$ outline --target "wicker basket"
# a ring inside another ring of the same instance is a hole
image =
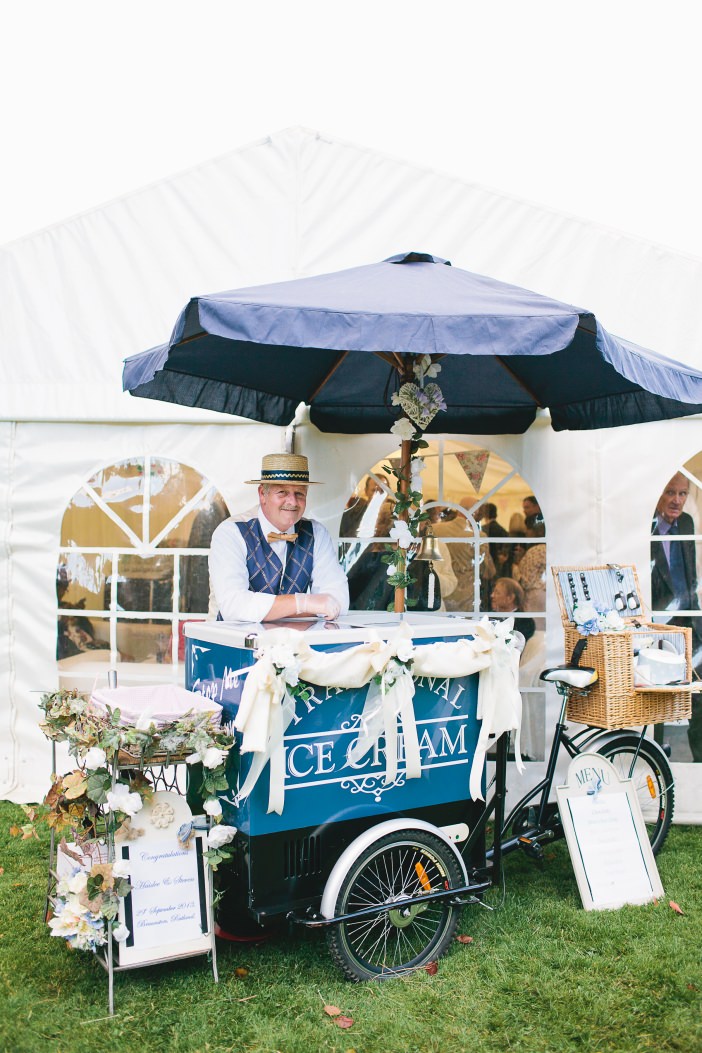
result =
[[[552,567],[564,628],[566,660],[570,660],[577,643],[587,641],[579,663],[597,669],[598,680],[587,692],[573,692],[568,702],[567,715],[569,720],[606,729],[612,729],[677,720],[690,717],[692,686],[681,686],[641,688],[634,685],[634,654],[638,637],[653,637],[656,642],[666,640],[686,659],[687,679],[691,680],[691,629],[641,621],[640,588],[635,568],[609,565],[600,567]],[[581,636],[572,618],[573,604],[580,599],[606,603],[607,595],[613,608],[616,589],[638,601],[622,617],[631,627],[624,631]],[[563,581],[568,581],[568,594],[564,592]]]

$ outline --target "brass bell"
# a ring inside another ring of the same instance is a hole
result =
[[[432,561],[442,561],[443,559],[439,549],[439,543],[433,532],[432,527],[428,525],[422,539],[418,550],[414,558],[415,560]]]

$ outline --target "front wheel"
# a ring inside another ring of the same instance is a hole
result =
[[[460,864],[451,847],[434,834],[420,830],[407,830],[389,833],[365,849],[352,863],[341,884],[334,911],[336,917],[381,905],[385,908],[381,912],[343,921],[329,930],[328,939],[331,956],[350,980],[357,981],[383,979],[421,967],[445,953],[455,933],[461,910],[444,900],[422,901],[427,894],[463,885],[464,881]],[[392,904],[412,899],[410,904],[394,909]]]
[[[664,753],[655,743],[631,733],[624,733],[614,736],[600,746],[595,745],[596,751],[611,762],[622,779],[631,778],[637,794],[653,853],[657,854],[666,839],[672,820],[674,808],[674,781],[671,768]]]

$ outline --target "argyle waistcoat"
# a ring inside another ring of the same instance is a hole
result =
[[[263,533],[258,518],[245,522],[236,522],[245,543],[247,554],[247,565],[250,587],[253,591],[275,595],[289,594],[306,592],[311,582],[313,563],[314,532],[311,522],[303,519],[294,526],[298,536],[294,543],[288,543],[285,570]]]

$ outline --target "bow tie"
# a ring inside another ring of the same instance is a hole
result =
[[[270,543],[277,541],[293,542],[297,540],[297,533],[281,533],[272,531],[267,534],[267,541]]]

